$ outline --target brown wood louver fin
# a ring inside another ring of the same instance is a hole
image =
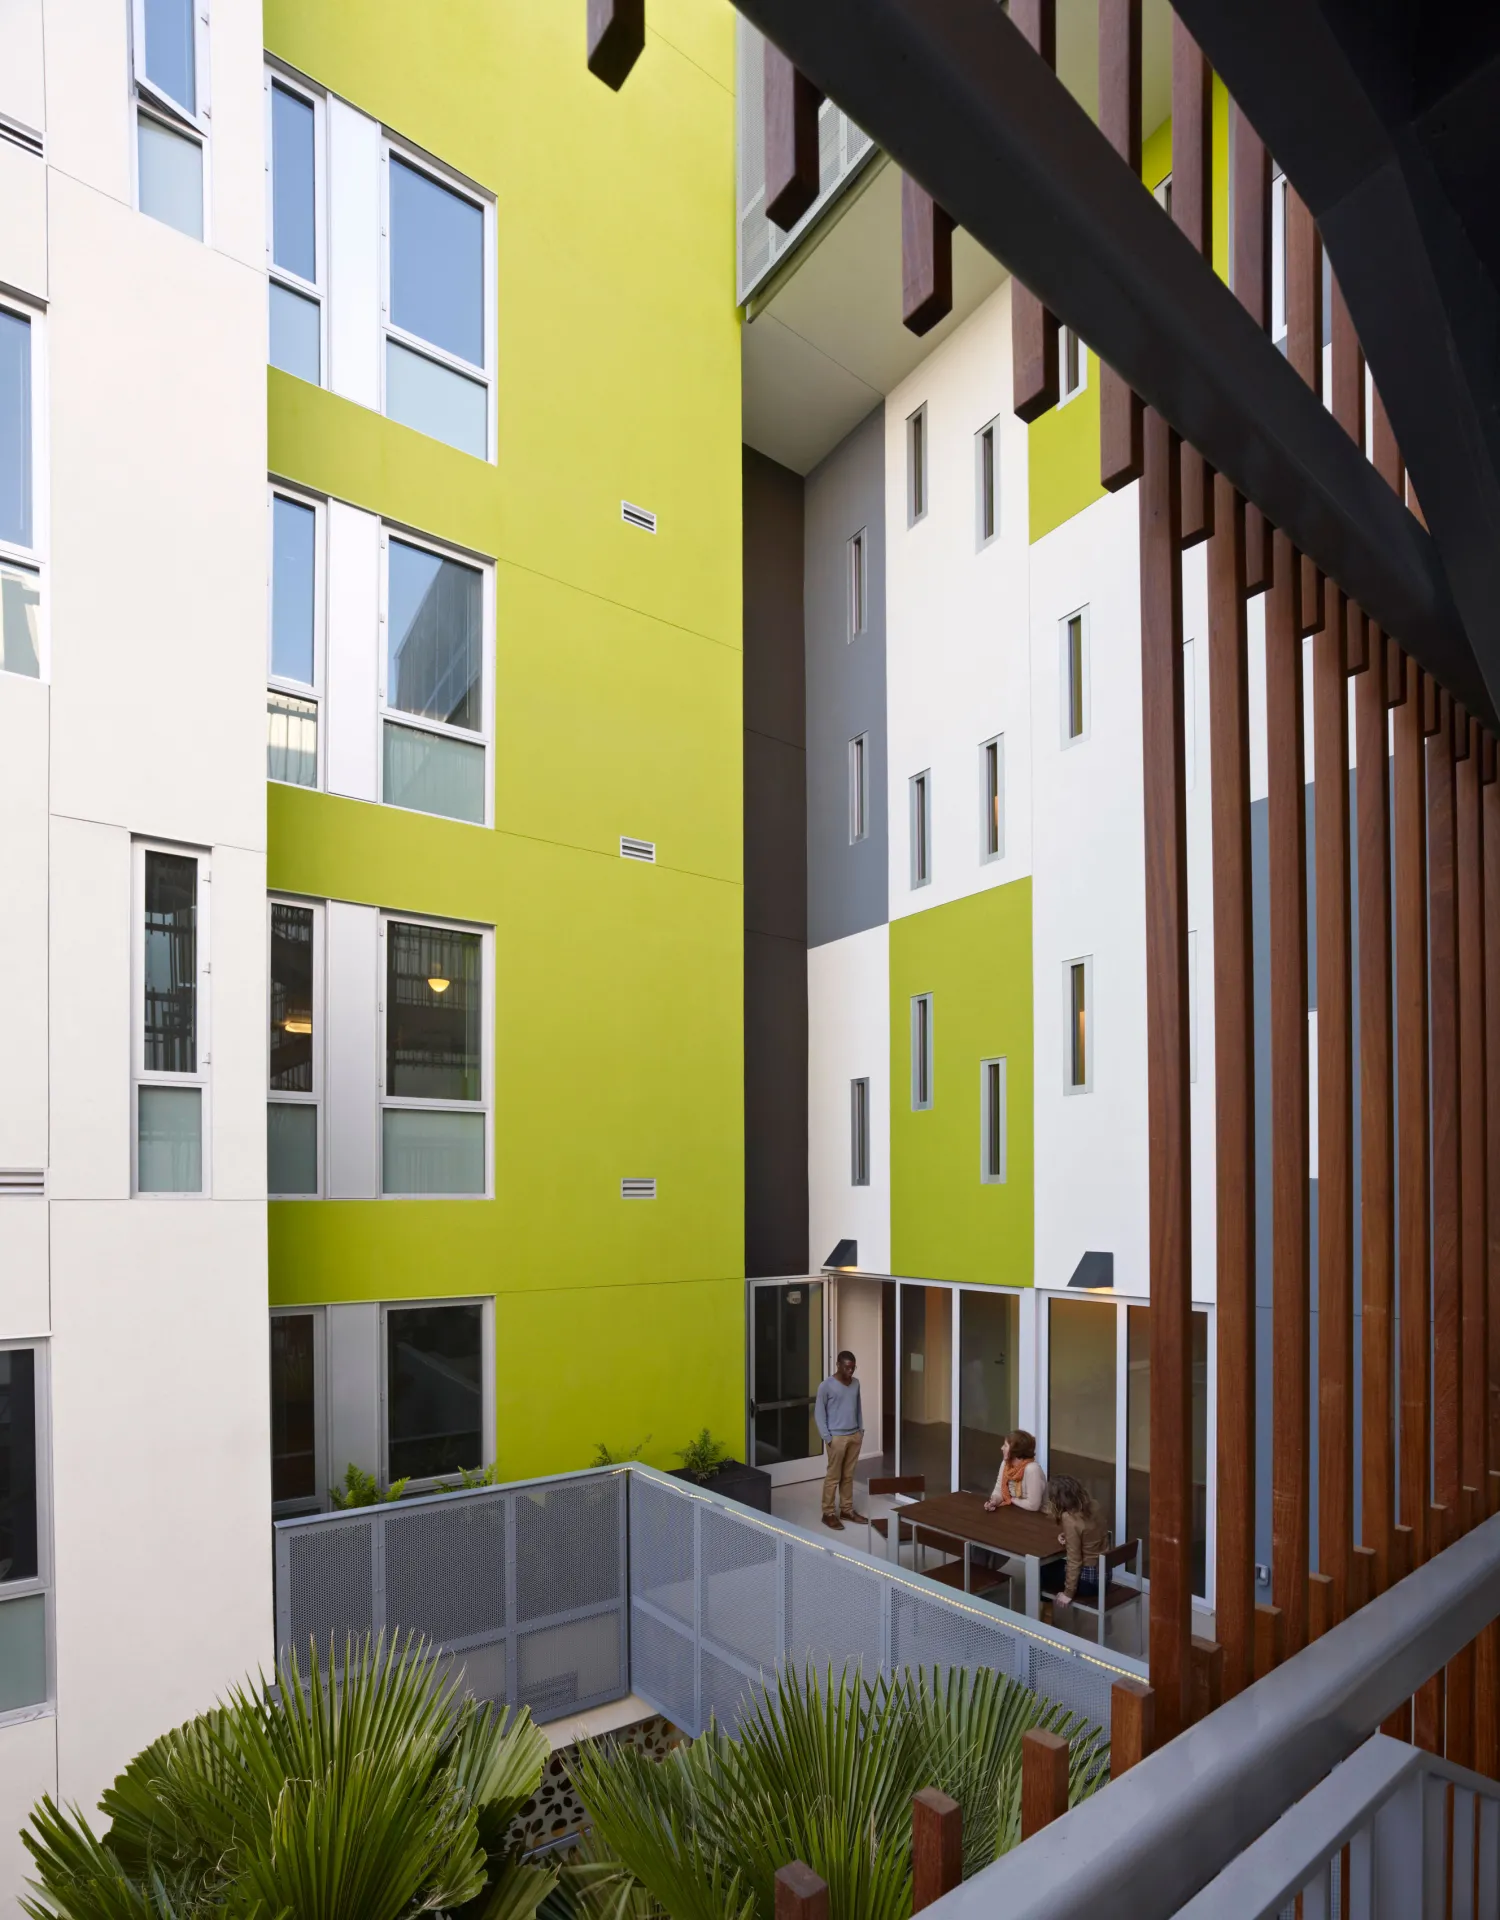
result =
[[[818,194],[820,181],[818,119],[823,93],[768,39],[764,49],[765,205],[766,217],[782,231],[790,231],[814,203]]]
[[[1172,14],[1172,218],[1200,254],[1208,253],[1211,243],[1211,73],[1207,60],[1179,17]],[[1187,548],[1208,537],[1213,529],[1214,496],[1211,471],[1196,448],[1182,442],[1182,544]]]
[[[915,180],[902,174],[902,241],[903,323],[914,335],[923,336],[952,312],[953,256],[952,241],[954,221]]]
[[[587,21],[588,69],[615,91],[621,87],[645,46],[644,0],[588,0]]]
[[[1489,1465],[1488,1483],[1493,1490],[1497,1485],[1496,1471],[1500,1466],[1500,782],[1495,777],[1497,760],[1496,739],[1487,732],[1483,737],[1481,764],[1482,802],[1482,910],[1485,990],[1486,1138],[1489,1201],[1486,1225],[1487,1358],[1486,1455]]]
[[[1012,317],[1013,411],[1028,424],[1056,405],[1060,396],[1058,321],[1023,283],[1013,277],[1011,285]],[[1013,24],[1049,67],[1056,67],[1056,0],[1012,0],[1010,17]]]
[[[1455,804],[1452,701],[1446,690],[1439,689],[1439,727],[1427,742],[1427,830],[1431,1079],[1431,1154],[1433,1365],[1433,1485],[1437,1500],[1449,1508],[1456,1522],[1460,1507],[1461,1471],[1461,1291],[1458,979],[1457,972]]]
[[[1286,192],[1286,293],[1288,361],[1321,399],[1323,392],[1323,309],[1321,240],[1310,212],[1288,181]],[[1313,596],[1321,594],[1321,585],[1314,562],[1304,555],[1302,591],[1305,635],[1316,632],[1322,623],[1320,603],[1313,619]]]
[[[1405,499],[1405,468],[1378,385],[1372,388],[1372,403],[1370,419],[1370,457],[1377,470],[1398,495]]]
[[[1231,278],[1233,291],[1261,329],[1268,330],[1270,315],[1271,255],[1270,159],[1264,144],[1236,103],[1232,108],[1231,140],[1233,204]],[[1246,590],[1254,595],[1270,586],[1272,558],[1270,529],[1260,509],[1247,501],[1245,510]]]
[[[1331,276],[1332,409],[1335,417],[1361,451],[1365,446],[1366,406],[1365,362],[1353,321],[1336,276]]]
[[[1141,167],[1142,71],[1142,0],[1098,0],[1099,73],[1099,127],[1137,179]],[[1143,457],[1143,411],[1141,399],[1107,364],[1100,363],[1100,442],[1101,484],[1107,491],[1116,491],[1141,477]]]
[[[1467,750],[1458,767],[1455,782],[1457,883],[1461,1257],[1462,1380],[1461,1385],[1461,1471],[1465,1486],[1486,1488],[1488,1465],[1488,1194],[1487,1118],[1485,1101],[1486,1023],[1484,964],[1484,895],[1482,793],[1482,736],[1478,724],[1465,716],[1463,728]]]

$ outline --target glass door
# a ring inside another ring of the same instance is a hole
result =
[[[776,1481],[809,1479],[822,1470],[822,1446],[814,1418],[815,1393],[825,1374],[824,1290],[822,1280],[756,1283],[751,1286],[751,1464],[769,1470]]]
[[[927,1495],[952,1491],[953,1399],[952,1313],[954,1294],[950,1287],[900,1284],[900,1474],[924,1476]]]

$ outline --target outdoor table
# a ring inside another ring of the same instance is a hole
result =
[[[977,1545],[1024,1561],[1025,1612],[1034,1619],[1040,1616],[1040,1572],[1042,1561],[1061,1557],[1065,1550],[1059,1541],[1059,1521],[1053,1516],[1008,1505],[986,1512],[983,1496],[968,1491],[937,1495],[891,1509],[886,1556],[899,1558],[899,1538],[902,1527],[909,1526],[963,1542],[963,1591],[971,1592],[971,1549]]]

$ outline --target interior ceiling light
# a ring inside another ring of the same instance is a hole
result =
[[[290,1034],[312,1034],[312,1022],[310,1016],[299,1015],[287,1018],[284,1022],[284,1031]]]
[[[428,977],[427,984],[434,993],[441,994],[447,991],[451,983],[448,978],[439,976]]]

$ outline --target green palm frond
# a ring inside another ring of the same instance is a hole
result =
[[[573,1779],[603,1840],[634,1879],[649,1889],[670,1920],[752,1920],[758,1909],[737,1865],[723,1855],[713,1833],[719,1822],[700,1820],[699,1791],[710,1775],[699,1742],[676,1750],[659,1763],[629,1749],[580,1746],[574,1756]]]

